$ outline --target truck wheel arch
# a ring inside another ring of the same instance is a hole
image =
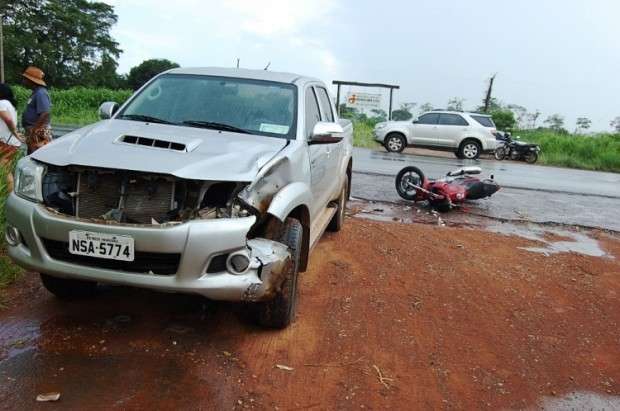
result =
[[[309,255],[310,227],[311,226],[309,209],[307,205],[311,202],[312,196],[307,185],[299,182],[295,182],[286,186],[277,193],[273,198],[266,213],[271,217],[279,220],[282,224],[289,217],[296,218],[302,224],[303,230],[303,239],[300,264],[299,270],[303,272],[307,267]]]

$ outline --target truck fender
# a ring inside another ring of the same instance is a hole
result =
[[[296,208],[301,205],[306,206],[312,203],[312,195],[310,189],[307,184],[300,182],[295,182],[287,185],[277,193],[276,193],[271,202],[267,211],[271,215],[283,222],[290,214]]]

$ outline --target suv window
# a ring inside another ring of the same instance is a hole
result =
[[[433,125],[438,123],[439,115],[439,113],[429,113],[423,115],[418,118],[417,123],[420,124],[431,124]]]
[[[463,117],[457,114],[453,114],[441,113],[439,119],[439,124],[442,125],[451,125],[464,126],[468,126],[469,124]]]
[[[471,115],[471,117],[481,125],[485,127],[494,128],[496,127],[491,117],[476,115]]]
[[[320,120],[320,113],[319,108],[316,97],[312,86],[306,90],[305,101],[306,110],[305,115],[305,125],[306,137],[310,137],[312,133],[314,127]]]
[[[317,91],[317,92],[321,107],[322,111],[324,115],[323,121],[334,122],[334,118],[329,98],[327,91],[324,88],[318,87],[314,89]]]

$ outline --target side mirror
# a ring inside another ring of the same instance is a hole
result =
[[[343,137],[344,130],[340,124],[333,122],[319,122],[314,126],[312,134],[308,142],[309,145],[322,144],[333,144],[342,141]]]
[[[119,107],[119,104],[115,102],[104,102],[99,108],[98,114],[99,114],[100,119],[104,120],[109,119],[115,114]]]

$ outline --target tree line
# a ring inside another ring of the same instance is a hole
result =
[[[117,22],[118,18],[112,6],[102,2],[83,0],[20,0],[5,2],[0,12],[0,22],[3,26],[5,62],[5,81],[10,84],[21,84],[21,74],[27,66],[32,65],[39,67],[46,73],[46,81],[51,87],[68,88],[77,86],[86,87],[120,89],[137,89],[154,75],[170,68],[178,67],[178,64],[165,59],[148,60],[131,69],[127,75],[117,74],[118,60],[122,52],[118,43],[111,37],[110,30]]]

